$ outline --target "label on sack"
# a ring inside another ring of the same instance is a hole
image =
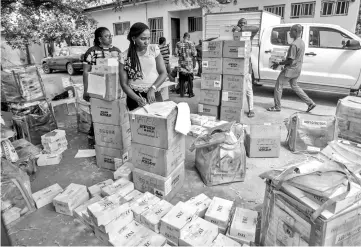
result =
[[[303,120],[302,122],[302,126],[303,125],[310,127],[318,127],[322,128],[323,127],[327,127],[327,121],[321,121],[307,120]]]
[[[229,100],[228,93],[229,92],[222,92],[222,101],[228,101]]]
[[[202,61],[202,67],[208,68],[208,61]]]
[[[214,87],[217,88],[221,88],[221,81],[214,81]]]
[[[320,148],[312,146],[308,146],[307,149],[307,151],[314,152],[319,152],[322,150]]]
[[[203,104],[198,104],[198,112],[203,112],[204,110],[204,108]]]

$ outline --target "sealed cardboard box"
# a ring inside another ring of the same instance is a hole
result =
[[[115,232],[116,236],[108,241],[114,246],[129,246],[128,242],[134,238],[137,238],[137,233],[141,231],[142,230],[146,231],[145,228],[145,227],[133,220],[128,224],[119,230]]]
[[[223,52],[223,57],[226,58],[247,58],[250,56],[251,50],[251,42],[249,41],[224,41]]]
[[[189,200],[185,202],[187,204],[197,208],[198,212],[198,216],[204,218],[206,212],[209,206],[212,201],[209,197],[202,193],[203,194],[200,194],[195,197],[190,198]]]
[[[210,105],[204,104],[198,104],[198,113],[201,115],[209,116],[213,116],[217,119],[219,119],[219,106]]]
[[[52,153],[48,154],[41,154],[38,159],[37,161],[37,165],[40,166],[56,165],[60,163],[63,156],[63,154],[61,153],[50,154]]]
[[[160,219],[168,213],[173,207],[173,205],[163,199],[156,204],[148,210],[142,213],[140,217],[140,222],[147,227],[153,231],[157,233],[159,233],[160,223]]]
[[[233,236],[241,239],[245,241],[246,243],[255,242],[256,230],[258,218],[258,212],[256,211],[251,210],[237,207],[234,213],[232,221],[230,226],[229,231],[230,236]]]
[[[130,207],[130,205],[128,202],[121,206],[121,207],[123,211],[114,219],[109,223],[105,225],[100,225],[98,229],[105,233],[108,233],[108,238],[111,239],[116,236],[115,235],[114,232],[121,229],[132,221],[133,221],[133,213]]]
[[[38,209],[48,204],[52,203],[53,199],[60,193],[64,191],[63,190],[57,183],[34,193],[33,194],[32,196],[35,202]]]
[[[114,125],[102,124],[98,123],[94,123],[94,131],[96,144],[103,147],[109,148],[120,149],[124,149],[128,148],[131,144],[131,134],[130,123],[126,122],[121,125],[122,126]]]
[[[134,168],[133,164],[129,162],[126,162],[125,164],[120,167],[113,173],[115,181],[117,179],[123,178],[127,180],[132,181],[132,172]]]
[[[223,90],[222,93],[222,106],[227,106],[234,107],[243,108],[245,97],[245,91],[241,92],[227,91]]]
[[[132,144],[132,150],[133,154],[132,158],[132,162],[136,168],[156,174],[161,176],[166,177],[172,173],[177,166],[185,160],[185,136],[181,135],[177,135],[173,143],[169,149],[164,149],[141,144],[134,142]]]
[[[95,73],[91,72],[88,76],[88,91],[89,95],[91,98],[95,98],[107,101],[113,101],[118,99],[124,96],[123,93],[122,89],[119,82],[119,77],[118,73]]]
[[[205,220],[206,220],[218,226],[221,233],[225,233],[228,223],[230,219],[230,214],[233,206],[233,202],[231,201],[216,197],[214,197],[205,214]]]
[[[257,158],[264,157],[279,157],[280,153],[281,139],[281,126],[277,124],[266,123],[262,125],[250,125],[250,132],[246,134],[246,150],[249,157],[253,157]]]
[[[178,202],[161,220],[160,227],[160,233],[173,243],[177,245],[179,244],[179,239],[181,236],[181,232],[182,228],[186,226],[186,224],[198,217],[197,214],[197,209],[193,207],[182,202]]]
[[[102,199],[100,195],[95,195],[94,197],[80,205],[76,208],[73,211],[73,215],[79,219],[79,220],[85,224],[86,224],[87,220],[86,222],[85,214],[89,217],[87,212],[87,208],[88,206],[101,200]]]
[[[118,149],[108,148],[96,145],[95,146],[96,154],[96,158],[98,167],[107,169],[112,170],[116,170],[116,166],[115,162],[115,158],[120,159],[124,160],[123,161],[131,159],[131,148],[129,147],[126,149],[122,149],[124,150]]]
[[[361,144],[361,102],[360,98],[352,96],[348,96],[339,100],[337,105],[336,112],[336,116],[338,120],[339,136],[345,139],[353,141]]]
[[[123,197],[129,193],[134,190],[134,184],[128,180],[123,178],[120,178],[113,183],[102,188],[101,187],[101,192],[102,196],[109,196],[115,194],[115,193],[123,196]]]
[[[103,181],[93,185],[89,187],[88,188],[89,194],[90,192],[91,197],[93,197],[97,195],[100,195],[101,193],[101,189],[106,186],[112,184],[113,184],[114,181],[112,179],[108,179],[108,180]]]
[[[182,187],[184,183],[185,174],[184,166],[184,162],[180,163],[168,177],[164,177],[145,171],[135,168],[133,172],[133,179],[136,189],[142,192],[147,192],[153,193],[157,196],[162,199],[168,200],[172,199],[179,191]]]
[[[124,197],[125,200],[130,203],[137,199],[143,195],[143,193],[137,190],[134,190],[128,194]]]
[[[220,74],[222,74],[222,58],[202,58],[202,73]]]
[[[65,130],[62,130],[56,129],[43,135],[41,137],[42,144],[47,143],[51,143],[64,140],[65,139],[66,141],[66,134]]]
[[[220,119],[226,121],[230,122],[234,121],[238,123],[241,123],[244,119],[245,115],[244,114],[244,109],[239,107],[223,106],[221,106],[221,108]]]
[[[128,112],[128,110],[126,104],[126,99],[120,99],[112,101],[111,102],[103,100],[92,98],[90,100],[91,104],[91,108],[92,120],[95,123],[115,125],[121,125],[124,123],[129,121]]]
[[[220,105],[220,101],[221,93],[220,91],[206,90],[201,90],[200,93],[200,102],[201,104],[205,104],[209,105],[218,106]]]
[[[202,74],[201,81],[201,89],[205,89],[219,91],[222,89],[222,75],[220,74]]]
[[[84,202],[89,200],[89,194],[88,194],[86,186],[77,184],[71,183],[64,191],[56,196],[53,200],[53,205],[54,205],[57,212],[60,213],[72,216],[73,214],[73,210]]]
[[[143,108],[139,108],[129,113],[130,115],[130,120],[132,136],[132,141],[138,143],[165,149],[169,149],[176,138],[178,134],[175,130],[175,127],[177,115],[177,108],[175,103],[171,101],[166,102],[158,102],[147,106],[147,111]]]
[[[222,40],[218,41],[203,41],[202,44],[202,58],[222,58],[223,42]]]
[[[215,247],[232,246],[242,246],[242,245],[228,237],[220,233],[219,233],[214,241],[212,242],[211,247]]]
[[[235,75],[244,75],[248,73],[249,73],[249,59],[239,58],[223,58],[222,68],[222,72],[220,72],[224,74]]]
[[[208,246],[212,244],[213,240],[217,237],[218,233],[218,226],[207,221],[201,218],[196,218],[196,219],[192,221],[184,227],[181,231],[181,236],[179,240],[179,246]]]
[[[233,32],[233,40],[238,41],[249,41],[252,39],[250,39],[252,32]]]
[[[190,114],[191,120],[191,124],[194,125],[202,126],[207,122],[209,121],[208,117],[199,115],[197,114]]]
[[[160,199],[154,195],[148,192],[145,192],[144,194],[137,199],[132,202],[131,204],[131,208],[134,214],[134,219],[138,222],[140,223],[141,222],[140,217],[141,219],[141,214],[152,208],[153,206],[159,202],[160,202]]]
[[[227,91],[231,91],[244,92],[247,86],[246,83],[246,76],[242,75],[223,75],[223,90]]]

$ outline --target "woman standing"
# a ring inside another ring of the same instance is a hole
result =
[[[161,96],[158,90],[165,80],[167,76],[167,74],[162,55],[161,56],[159,48],[157,45],[149,44],[150,40],[150,32],[149,28],[146,24],[138,22],[132,25],[127,38],[130,42],[129,48],[120,58],[119,70],[121,86],[127,95],[127,105],[130,111],[135,109],[148,103],[150,104],[156,102],[156,96],[161,102]]]

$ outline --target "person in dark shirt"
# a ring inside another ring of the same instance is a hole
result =
[[[196,58],[198,65],[198,69],[197,76],[199,76],[200,78],[202,71],[202,40],[199,40],[199,44],[194,48],[196,48],[197,54]]]
[[[159,46],[158,44],[161,53],[163,57],[164,63],[166,67],[166,68],[168,75],[171,71],[170,63],[169,62],[170,52],[169,48],[169,44],[166,44],[166,38],[164,37],[160,37],[159,40]]]

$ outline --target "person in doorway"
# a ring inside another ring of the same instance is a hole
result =
[[[166,44],[166,38],[164,37],[160,37],[159,40],[159,46],[158,44],[161,53],[163,57],[164,62],[166,67],[167,73],[169,74],[171,73],[171,69],[170,65],[169,60],[170,55],[169,44]]]
[[[274,101],[275,105],[266,110],[273,112],[277,112],[281,111],[281,101],[283,89],[283,84],[289,81],[291,87],[294,91],[300,98],[303,101],[308,105],[307,112],[309,112],[317,106],[299,86],[297,80],[301,73],[302,66],[305,49],[305,45],[303,40],[301,38],[302,26],[298,24],[292,26],[290,31],[290,35],[294,40],[290,46],[288,50],[287,56],[285,60],[279,63],[274,63],[271,68],[276,69],[280,65],[285,65],[284,69],[281,72],[277,79],[274,91]]]
[[[202,69],[202,41],[200,38],[199,43],[196,47],[195,46],[197,54],[196,58],[198,65],[198,69],[197,76],[201,77]]]
[[[114,57],[118,57],[122,52],[116,47],[112,45],[112,36],[109,30],[105,27],[100,27],[95,30],[94,37],[94,45],[86,51],[84,55],[83,66],[83,78],[84,90],[83,99],[89,103],[90,98],[88,92],[88,75],[92,68],[92,66],[97,64],[97,59],[102,58]],[[94,145],[94,132],[93,123],[91,123],[90,129],[88,134],[88,138],[90,146]]]
[[[178,42],[177,43],[175,49],[175,54],[178,58],[178,64],[180,68],[179,76],[180,92],[181,97],[184,97],[184,94],[186,90],[185,84],[187,83],[188,85],[188,90],[189,98],[191,98],[195,96],[193,92],[193,78],[194,80],[193,71],[193,57],[197,55],[197,53],[194,45],[190,40],[190,34],[186,32],[183,36],[183,40]]]
[[[246,94],[249,111],[247,115],[250,119],[251,118],[255,116],[254,109],[253,95],[252,80],[252,67],[251,58],[249,58],[249,72],[245,77],[247,84]],[[256,26],[247,25],[247,21],[245,18],[241,18],[238,22],[236,26],[231,30],[234,32],[251,32],[251,36],[250,38],[251,42],[259,30],[260,29]],[[252,49],[252,44],[251,47]]]
[[[120,57],[119,62],[120,62],[119,69],[120,84],[127,95],[127,106],[130,111],[142,106],[153,103],[156,101],[162,101],[160,92],[158,90],[165,80],[167,76],[167,72],[165,66],[163,58],[158,45],[150,44],[150,29],[146,24],[139,22],[132,25],[127,37],[130,43],[128,50]]]

